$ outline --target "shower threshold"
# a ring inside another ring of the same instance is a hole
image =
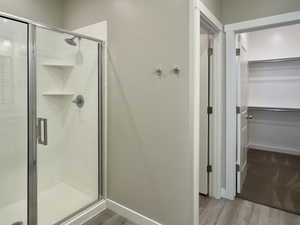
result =
[[[39,195],[38,210],[39,208],[38,224],[43,225],[52,225],[70,215],[74,212],[91,203],[97,197],[92,197],[74,188],[67,184],[63,183],[60,183],[46,190],[42,191]],[[0,209],[1,224],[10,225],[20,221],[23,222],[23,225],[27,225],[26,217],[27,213],[26,209],[27,207],[27,202],[24,200],[14,203]]]

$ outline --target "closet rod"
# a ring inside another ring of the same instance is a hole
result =
[[[278,112],[295,112],[300,113],[300,108],[285,108],[269,107],[248,107],[248,110],[263,111]]]
[[[274,59],[258,60],[249,60],[248,62],[249,64],[264,63],[269,63],[284,62],[299,61],[300,61],[300,57],[291,57],[289,58],[280,58]]]

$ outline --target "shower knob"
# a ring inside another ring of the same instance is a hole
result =
[[[75,104],[76,104],[78,108],[82,108],[84,105],[85,101],[83,96],[81,95],[80,95],[76,96],[76,98],[71,102]]]

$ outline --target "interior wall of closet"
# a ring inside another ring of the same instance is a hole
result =
[[[282,27],[264,30],[248,33],[248,43],[249,47],[248,54],[249,78],[249,115],[253,115],[253,119],[249,121],[249,148],[286,153],[296,155],[300,155],[300,139],[299,137],[300,129],[300,46],[299,42],[300,36],[300,25],[291,25]]]

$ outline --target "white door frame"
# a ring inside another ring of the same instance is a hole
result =
[[[200,20],[208,25],[215,31],[213,65],[214,71],[213,69],[212,87],[214,91],[212,98],[212,104],[214,107],[214,112],[212,118],[212,128],[214,132],[211,136],[211,143],[214,143],[211,147],[211,155],[213,170],[211,177],[211,192],[213,197],[220,198],[221,194],[221,159],[222,137],[222,112],[222,81],[224,74],[222,66],[224,65],[223,48],[223,38],[224,40],[223,26],[219,21],[204,5],[200,0],[190,0],[190,16],[189,21],[190,26],[189,37],[189,55],[190,59],[189,70],[190,77],[189,82],[190,97],[189,106],[190,115],[189,116],[190,133],[193,152],[193,190],[192,194],[193,204],[193,225],[199,225],[199,155],[200,131],[199,127],[200,109]]]
[[[223,26],[213,14],[200,2],[199,4],[200,14],[200,24],[203,23],[213,32],[212,36],[212,48],[214,49],[214,53],[212,57],[211,72],[210,77],[211,75],[210,85],[211,89],[210,98],[210,104],[213,108],[213,113],[209,116],[210,124],[210,128],[209,132],[210,140],[209,146],[210,152],[209,164],[212,165],[212,172],[210,173],[209,192],[210,196],[216,198],[221,198],[221,162],[222,140],[222,110],[222,103],[223,77],[224,79],[222,65],[224,64],[223,51],[223,38],[224,40]],[[200,63],[200,60],[197,62]]]
[[[226,187],[224,191],[223,196],[229,199],[234,199],[236,195],[236,147],[237,139],[236,137],[237,133],[236,126],[237,86],[237,76],[236,53],[236,46],[235,39],[236,35],[240,33],[253,31],[294,24],[300,23],[300,11],[295,11],[297,12],[288,13],[275,16],[267,17],[233,24],[225,25],[226,39]]]

